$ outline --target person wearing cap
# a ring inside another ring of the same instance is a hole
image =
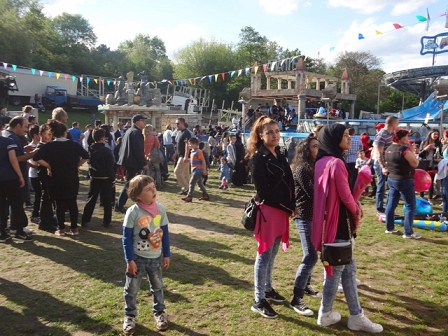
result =
[[[394,132],[398,127],[398,118],[393,116],[389,116],[385,122],[384,128],[379,131],[375,137],[373,144],[374,150],[372,155],[372,159],[374,159],[374,168],[378,178],[376,196],[376,204],[377,212],[381,214],[385,213],[384,201],[385,189],[387,179],[388,171],[384,154],[386,149],[392,144],[392,139]],[[379,125],[375,126],[378,127]]]
[[[379,133],[381,129],[382,130],[385,126],[385,124],[383,123],[378,123],[378,124],[374,126],[374,128],[376,131],[376,133]]]
[[[145,171],[149,169],[144,153],[144,143],[143,130],[145,127],[145,123],[146,117],[140,114],[132,116],[132,121],[133,125],[127,130],[122,138],[121,147],[119,152],[118,165],[123,166],[126,171],[126,182],[119,196],[115,205],[115,210],[122,213],[126,212],[124,207],[128,198],[127,191],[129,181],[135,176],[141,173],[142,169]]]

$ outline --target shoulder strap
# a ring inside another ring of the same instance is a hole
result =
[[[327,204],[329,189],[329,185],[331,174],[331,170],[335,159],[333,158],[329,164],[327,182],[327,186],[325,194],[324,212],[324,216],[322,234],[322,244],[324,244],[324,238],[326,229],[326,225],[328,213],[327,208]]]

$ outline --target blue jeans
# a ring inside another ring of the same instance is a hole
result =
[[[415,214],[416,206],[415,188],[413,179],[401,180],[394,180],[389,177],[388,183],[389,187],[389,191],[386,209],[386,229],[390,231],[394,230],[394,212],[397,206],[400,199],[400,194],[403,199],[406,206],[404,216],[404,232],[406,235],[410,235],[414,232],[412,227]]]
[[[259,302],[265,298],[265,293],[272,291],[272,273],[274,261],[278,251],[280,245],[281,237],[282,236],[278,236],[275,240],[272,246],[267,250],[261,254],[257,254],[254,267],[254,277],[255,297],[255,301]]]
[[[304,290],[306,285],[310,283],[312,271],[316,263],[318,258],[316,250],[311,240],[312,221],[308,220],[299,219],[295,219],[295,223],[300,236],[301,243],[302,247],[303,255],[301,263],[297,271],[294,286],[294,295],[302,298],[304,295]]]
[[[385,190],[386,188],[387,175],[383,175],[381,167],[378,161],[376,160],[375,159],[374,165],[374,169],[378,179],[377,187],[376,192],[376,207],[377,211],[383,213],[385,212],[384,201]]]
[[[448,176],[441,181],[442,183],[442,202],[443,200],[442,212],[447,212],[448,210]]]
[[[137,316],[136,299],[144,273],[146,272],[153,298],[153,313],[160,313],[165,310],[162,271],[162,256],[157,258],[144,258],[136,255],[134,260],[137,266],[137,273],[134,277],[126,272],[126,281],[123,294],[124,294],[125,306],[124,312],[126,316]]]
[[[347,304],[351,315],[357,315],[361,313],[362,309],[360,305],[358,295],[356,283],[356,274],[357,270],[355,261],[352,257],[352,263],[348,265],[338,266],[333,266],[333,276],[326,276],[320,310],[321,312],[326,313],[332,310],[338,289],[339,283],[341,283],[343,288]],[[335,242],[346,242],[348,241],[335,239]]]

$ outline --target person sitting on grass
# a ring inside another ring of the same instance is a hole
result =
[[[202,192],[202,196],[198,199],[203,200],[210,200],[209,196],[203,184],[203,175],[207,175],[207,169],[206,165],[205,158],[202,151],[198,148],[199,142],[197,138],[190,138],[188,142],[189,146],[191,150],[190,158],[191,166],[191,175],[188,192],[186,196],[181,199],[187,202],[191,202],[195,186],[197,184]],[[183,160],[188,163],[188,158]]]
[[[114,159],[110,150],[105,145],[106,131],[100,128],[93,131],[93,136],[95,143],[92,144],[89,149],[89,167],[90,183],[87,201],[84,208],[81,224],[84,227],[90,222],[98,196],[101,192],[102,197],[102,201],[104,208],[103,223],[104,227],[108,227],[110,225],[112,216],[112,195],[111,191],[114,187],[115,179]]]
[[[125,259],[127,264],[126,269],[126,281],[124,289],[124,298],[125,302],[123,330],[125,334],[133,334],[135,330],[135,318],[137,314],[136,299],[144,273],[147,274],[153,299],[153,311],[157,330],[168,330],[168,322],[165,312],[164,296],[162,274],[162,266],[166,271],[170,264],[170,244],[167,215],[164,206],[156,201],[157,192],[153,178],[146,175],[136,175],[129,183],[127,194],[136,204],[127,209],[123,225],[123,235],[122,239]]]

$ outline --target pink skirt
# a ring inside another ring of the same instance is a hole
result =
[[[281,236],[282,250],[285,251],[289,246],[289,215],[285,212],[277,208],[263,204],[260,207],[263,217],[258,211],[256,224],[254,232],[254,236],[258,244],[257,253],[261,254],[267,250],[273,245],[274,241],[277,237]]]

